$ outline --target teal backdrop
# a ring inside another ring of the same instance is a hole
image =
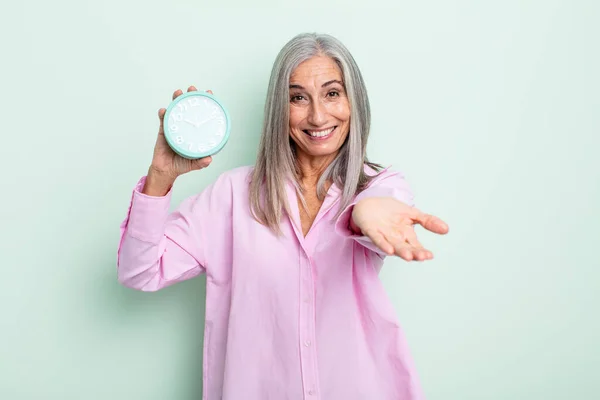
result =
[[[422,1],[255,2],[231,1],[47,1],[35,0],[4,4],[0,15],[2,136],[1,157],[0,399],[7,400],[193,400],[201,398],[204,278],[198,278],[155,293],[139,293],[117,284],[115,265],[119,226],[126,213],[132,187],[149,166],[158,126],[157,109],[168,106],[174,90],[192,85],[213,91],[227,106],[233,120],[230,141],[208,169],[184,176],[176,182],[173,207],[227,170],[255,160],[270,69],[278,50],[296,33],[311,31],[330,33],[342,40],[355,56],[367,83],[374,115],[368,156],[404,172],[415,191],[418,207],[446,219],[452,230],[443,238],[419,229],[421,240],[437,257],[428,263],[411,263],[389,258],[380,274],[406,334],[429,400],[590,400],[599,398],[600,274],[598,251],[600,216],[600,78],[600,5],[592,0]]]

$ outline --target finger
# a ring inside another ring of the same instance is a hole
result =
[[[213,94],[212,90],[207,90],[206,92],[210,93],[212,95]]]
[[[416,234],[413,229],[412,231],[406,234],[406,242],[414,248],[413,254],[414,258],[421,261],[425,260],[429,260],[433,258],[432,252],[424,248],[424,247],[417,238]]]
[[[159,132],[163,132],[164,114],[165,116],[166,110],[165,108],[160,108],[158,111],[158,115],[160,124],[159,128]]]
[[[433,258],[433,256],[431,252],[423,248],[412,246],[413,259],[417,261],[424,261],[429,260]]]
[[[393,231],[388,231],[383,235],[386,241],[392,245],[394,249],[393,253],[399,257],[407,261],[411,261],[413,258],[412,246],[406,241],[404,233],[398,230],[391,230]]]
[[[404,229],[405,230],[390,231],[385,234],[385,239],[394,246],[394,254],[407,261],[424,261],[433,257],[428,250],[423,248],[423,247],[417,239],[413,229],[408,230]]]
[[[389,255],[393,255],[395,250],[391,243],[379,232],[374,230],[370,230],[368,229],[363,232],[365,236],[371,239],[372,242],[380,249]]]
[[[407,261],[411,261],[414,259],[414,255],[412,250],[411,250],[409,246],[405,246],[401,245],[397,247],[395,253],[398,256],[403,259]]]
[[[414,219],[418,223],[428,230],[434,233],[441,234],[446,234],[449,230],[448,225],[442,220],[434,215],[428,214],[418,211]]]
[[[411,245],[407,242],[404,244],[397,245],[396,252],[397,255],[407,261],[424,261],[430,259],[426,250]]]
[[[202,169],[208,167],[212,161],[212,156],[208,156],[203,158],[194,160],[192,163],[193,169],[196,170]]]
[[[196,87],[192,85],[193,86],[189,86],[187,90],[189,92],[193,91],[197,91]]]
[[[172,99],[174,100],[178,97],[183,94],[183,91],[180,89],[176,90],[173,94]]]

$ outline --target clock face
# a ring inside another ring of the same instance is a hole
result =
[[[164,131],[167,142],[175,152],[186,158],[200,158],[217,153],[227,142],[229,135],[229,117],[226,110],[214,96],[205,92],[193,91],[181,95],[170,104],[164,116]]]

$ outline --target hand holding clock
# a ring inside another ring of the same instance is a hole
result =
[[[194,170],[199,170],[208,166],[212,160],[212,156],[196,159],[188,159],[181,156],[174,152],[165,139],[164,126],[164,117],[166,112],[166,108],[160,108],[158,113],[160,124],[151,164],[149,168],[144,188],[142,192],[148,195],[155,196],[164,196],[170,189],[177,177]],[[182,90],[178,90],[173,93],[173,100],[183,94]],[[187,92],[198,91],[194,86],[190,86]],[[213,94],[210,90],[206,92]]]

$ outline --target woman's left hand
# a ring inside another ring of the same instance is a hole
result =
[[[394,198],[388,197],[372,197],[360,200],[354,207],[350,223],[351,229],[370,238],[373,243],[388,255],[396,255],[407,261],[422,261],[432,259],[433,254],[422,246],[416,236],[414,225],[419,224],[431,232],[439,234],[446,234],[449,229],[447,224],[438,217],[424,213]]]

